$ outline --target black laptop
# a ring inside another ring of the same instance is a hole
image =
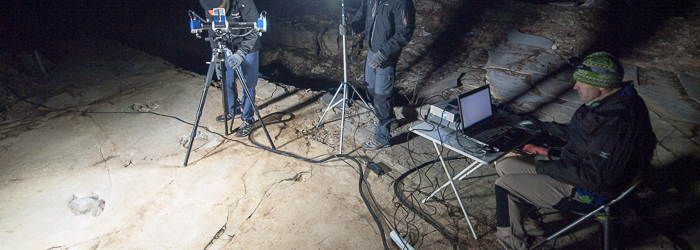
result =
[[[509,150],[513,147],[529,134],[525,130],[513,127],[493,115],[492,101],[490,91],[490,87],[488,84],[460,95],[458,98],[458,103],[460,119],[460,127],[463,134],[466,138],[484,146],[490,146],[500,151]]]

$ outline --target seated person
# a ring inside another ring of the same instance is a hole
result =
[[[543,130],[566,141],[558,157],[538,155],[509,157],[498,162],[496,169],[500,177],[495,182],[497,227],[497,241],[507,249],[527,249],[526,244],[527,236],[542,235],[543,230],[533,230],[529,233],[524,229],[521,208],[532,207],[567,210],[573,206],[599,206],[617,195],[628,186],[639,171],[649,166],[657,142],[650,123],[648,111],[644,102],[630,83],[623,83],[623,69],[619,61],[607,52],[598,52],[587,56],[581,65],[577,66],[573,76],[576,81],[574,88],[584,103],[575,112],[569,124],[545,123],[541,126]],[[533,229],[539,229],[538,223]]]

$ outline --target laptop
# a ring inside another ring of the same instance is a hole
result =
[[[490,86],[488,84],[460,95],[458,98],[458,104],[460,120],[460,126],[458,126],[462,132],[464,137],[474,142],[483,146],[491,147],[499,151],[509,150],[527,136],[527,131],[517,128],[512,127],[493,115],[492,102],[490,91]]]

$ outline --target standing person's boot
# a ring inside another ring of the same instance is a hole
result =
[[[254,121],[252,121],[242,120],[242,122],[237,131],[236,134],[237,137],[243,137],[247,136],[251,133],[254,126]]]

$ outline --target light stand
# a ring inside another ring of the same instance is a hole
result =
[[[221,64],[222,85],[222,89],[224,113],[224,117],[228,117],[228,100],[225,89],[226,77],[226,68],[224,64],[226,50],[229,50],[225,46],[221,38],[215,38],[218,42],[219,46],[213,50],[212,57],[208,70],[207,75],[198,110],[196,114],[195,122],[190,137],[189,145],[186,155],[185,161],[183,166],[187,166],[189,157],[196,134],[199,122],[211,82],[217,64]],[[242,85],[243,93],[251,103],[254,111],[270,143],[272,149],[276,149],[272,141],[257,107],[255,103],[255,97],[251,95],[239,67],[234,67],[234,78],[237,76]],[[225,122],[225,135],[229,135],[230,131],[228,127],[228,121]],[[231,127],[233,127],[233,119],[231,119]],[[212,38],[206,38],[209,42]]]
[[[328,111],[333,108],[342,103],[341,126],[340,139],[339,154],[342,154],[345,113],[346,103],[353,101],[348,98],[348,91],[347,87],[349,86],[353,91],[361,100],[367,108],[369,110],[376,116],[376,114],[370,105],[366,102],[362,96],[357,90],[354,85],[348,82],[347,65],[347,54],[346,35],[342,33],[343,63],[344,77],[344,81],[340,85],[336,91],[333,97],[329,103],[318,123],[315,128],[318,128],[323,120]],[[344,0],[341,0],[341,21],[343,26],[346,26],[346,19],[344,5]],[[342,97],[336,101],[341,90],[343,91]]]

